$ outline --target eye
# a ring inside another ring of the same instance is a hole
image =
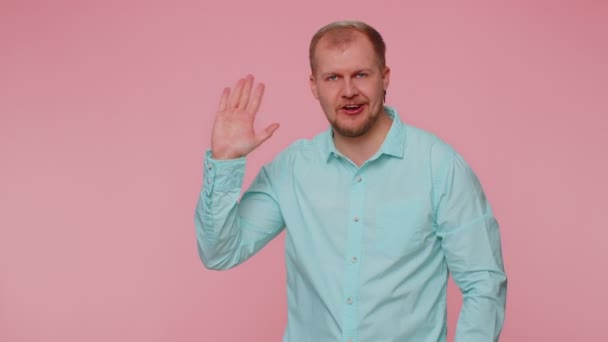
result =
[[[356,74],[356,77],[359,78],[364,78],[368,76],[368,74],[364,72],[360,72]]]
[[[330,75],[326,77],[326,80],[330,81],[334,81],[337,80],[338,76],[337,78],[337,75]]]

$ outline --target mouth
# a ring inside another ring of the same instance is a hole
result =
[[[365,105],[363,104],[349,104],[341,107],[341,111],[348,115],[354,115],[358,114],[362,112]]]

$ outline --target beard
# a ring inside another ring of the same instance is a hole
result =
[[[374,114],[370,113],[369,117],[366,117],[364,122],[357,126],[350,126],[342,124],[338,121],[337,116],[332,120],[331,119],[330,123],[334,131],[343,137],[354,138],[362,136],[368,132],[375,124],[379,116],[378,114]]]

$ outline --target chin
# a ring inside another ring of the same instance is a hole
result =
[[[344,137],[354,138],[362,136],[369,132],[376,122],[376,120],[367,119],[366,121],[360,124],[355,126],[345,125],[335,122],[332,123],[332,126],[335,132]]]

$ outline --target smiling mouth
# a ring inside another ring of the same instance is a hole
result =
[[[364,106],[364,104],[350,104],[352,105],[347,105],[342,107],[341,109],[347,114],[352,115],[357,114],[361,112]]]

